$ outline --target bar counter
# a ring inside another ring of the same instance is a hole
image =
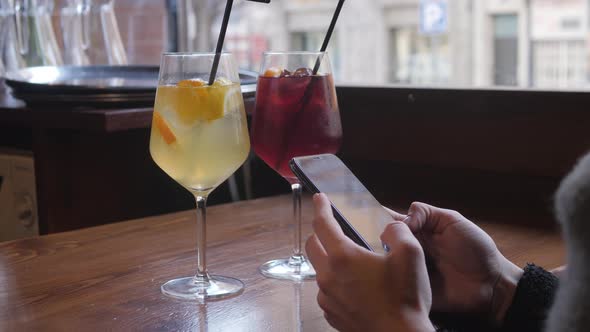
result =
[[[0,244],[0,331],[149,331],[164,330],[187,331],[331,331],[316,301],[317,288],[314,282],[295,283],[264,278],[257,270],[258,266],[269,259],[289,255],[292,242],[290,222],[291,200],[287,195],[215,206],[208,210],[208,262],[210,272],[239,278],[246,284],[245,292],[230,299],[203,304],[166,298],[160,292],[160,285],[171,278],[192,275],[196,268],[196,228],[193,211],[189,211],[135,220]],[[533,262],[546,268],[554,268],[564,263],[564,247],[556,229],[508,224],[498,220],[478,220],[478,224],[492,236],[503,253],[518,265]],[[311,201],[307,196],[303,203],[304,233],[311,232]]]
[[[73,109],[52,105],[37,105],[31,107],[14,98],[6,91],[0,91],[0,155],[3,148],[28,151],[34,156],[37,211],[40,234],[48,234],[177,211],[186,209],[192,202],[192,198],[184,189],[173,183],[153,162],[149,153],[150,128],[153,108],[103,108],[90,104],[86,107]],[[254,93],[249,89],[243,93],[247,110],[253,109]],[[217,203],[215,199],[225,196],[219,195],[210,203]]]
[[[590,146],[590,137],[588,133],[590,94],[583,92],[562,92],[478,89],[433,89],[392,86],[337,86],[337,92],[344,136],[340,157],[373,193],[381,200],[380,192],[392,192],[391,188],[408,200],[421,200],[451,207],[455,206],[451,199],[465,205],[470,200],[477,207],[521,207],[527,211],[536,211],[551,222],[553,195],[560,181]],[[0,93],[0,147],[30,151],[34,154],[39,226],[42,235],[184,210],[192,206],[192,198],[184,189],[174,183],[153,163],[148,150],[152,109],[101,109],[91,108],[71,110],[53,106],[25,107],[22,103]],[[256,158],[252,158],[253,197],[265,197],[283,192],[280,188],[288,188],[277,174]],[[226,185],[220,187],[210,204],[229,202]],[[254,95],[245,95],[246,110],[252,112],[254,104]]]

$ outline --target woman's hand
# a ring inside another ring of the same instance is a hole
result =
[[[386,256],[374,253],[357,245],[344,234],[332,214],[330,203],[325,195],[318,194],[314,196],[315,216],[313,223],[315,234],[307,240],[306,247],[307,253],[317,273],[317,282],[319,287],[318,302],[331,326],[341,331],[435,331],[428,317],[431,306],[431,294],[424,253],[419,243],[406,224],[393,220],[383,233],[381,239],[391,249]]]
[[[433,297],[433,310],[438,312],[472,314],[484,316],[497,325],[502,323],[506,312],[511,304],[518,281],[522,275],[523,271],[503,256],[490,236],[456,211],[437,208],[423,203],[412,203],[405,222],[420,242],[428,260],[428,267]],[[398,220],[400,215],[392,211],[392,217]]]

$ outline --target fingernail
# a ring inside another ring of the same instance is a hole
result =
[[[408,215],[403,219],[403,223],[407,223],[406,224],[410,222],[411,216],[412,215]]]

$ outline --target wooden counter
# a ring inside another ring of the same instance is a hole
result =
[[[209,209],[208,258],[210,271],[239,278],[247,284],[244,293],[231,299],[203,304],[175,300],[164,297],[160,292],[160,285],[171,278],[193,274],[196,267],[196,229],[192,212],[184,212],[0,244],[0,331],[148,331],[165,330],[188,331],[330,331],[316,302],[316,285],[312,282],[300,284],[263,278],[257,271],[258,266],[269,259],[289,255],[292,235],[288,226],[291,200],[287,195],[264,199],[216,206]],[[479,224],[491,234],[505,255],[521,266],[528,262],[534,262],[549,269],[564,264],[564,252],[560,238],[554,231],[503,224],[503,217],[495,220],[482,220]],[[311,202],[306,198],[303,207],[306,233],[310,231]]]
[[[0,147],[30,151],[34,157],[39,228],[41,235],[183,210],[194,204],[193,198],[155,165],[149,153],[149,140],[153,108],[105,109],[79,108],[74,110],[60,108],[53,105],[28,107],[5,91],[0,93]],[[212,198],[211,204],[230,201],[227,186],[221,186]],[[254,92],[249,88],[244,91],[244,100],[248,111],[253,108]]]
[[[56,105],[28,107],[21,101],[13,98],[7,91],[0,91],[0,127],[33,128],[73,130],[81,130],[96,133],[113,133],[137,129],[145,129],[151,127],[153,107],[133,108],[97,108],[90,104],[84,108],[71,109],[56,107]],[[251,111],[254,103],[254,90],[249,86],[244,89],[243,95],[247,111]]]
[[[434,89],[392,86],[378,87],[354,86],[338,86],[337,91],[344,135],[340,156],[352,170],[378,198],[387,200],[392,195],[407,201],[421,200],[452,207],[471,205],[478,209],[511,209],[517,207],[526,212],[535,210],[542,219],[551,221],[553,195],[561,179],[590,147],[590,137],[588,133],[590,92],[560,91],[476,89]],[[42,234],[52,233],[187,209],[193,205],[192,197],[167,177],[152,161],[148,150],[151,109],[87,109],[74,111],[52,107],[45,109],[29,109],[6,97],[0,105],[0,146],[32,150],[35,158],[40,227]],[[253,158],[252,173],[254,197],[273,195],[288,189],[283,180],[259,160]],[[227,188],[221,185],[212,198],[212,204],[228,201]],[[246,109],[252,110],[255,96],[245,96]]]

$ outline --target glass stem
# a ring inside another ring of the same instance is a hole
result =
[[[302,252],[301,246],[302,238],[301,229],[302,231],[301,218],[301,206],[302,186],[298,183],[294,183],[296,184],[292,184],[293,207],[294,225],[295,226],[294,233],[294,247],[292,259],[299,260],[303,257]]]
[[[197,226],[197,272],[195,278],[198,283],[203,283],[208,285],[210,278],[207,271],[206,260],[206,205],[207,197],[199,196],[195,196],[196,200]]]

